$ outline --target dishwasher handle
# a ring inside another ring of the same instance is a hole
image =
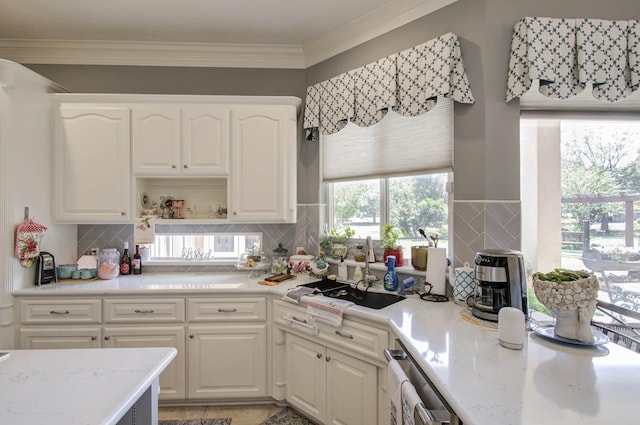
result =
[[[442,420],[436,417],[433,412],[425,408],[423,404],[419,403],[416,407],[414,413],[414,423],[417,425],[450,425],[450,420],[446,419]],[[449,416],[447,411],[443,411],[445,416]]]
[[[414,423],[417,425],[450,425],[449,412],[445,411],[438,411],[432,412],[425,407],[423,403],[418,403],[415,408],[414,413]],[[384,355],[387,361],[395,360],[399,361],[408,360],[407,356],[403,349],[384,349]],[[442,415],[438,414],[442,412]]]

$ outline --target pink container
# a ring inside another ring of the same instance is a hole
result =
[[[118,264],[112,263],[111,261],[107,261],[100,265],[98,272],[98,277],[103,280],[109,280],[118,277],[119,273],[119,268]]]

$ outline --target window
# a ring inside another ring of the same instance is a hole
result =
[[[160,262],[186,262],[201,261],[224,262],[236,261],[242,253],[260,249],[262,245],[262,233],[197,233],[176,233],[155,234],[154,244],[150,244],[150,260]]]
[[[330,217],[329,221],[334,229],[342,230],[348,226],[355,231],[355,238],[365,238],[370,236],[374,239],[380,239],[381,227],[388,222],[403,230],[404,236],[400,238],[400,245],[404,247],[404,253],[408,258],[413,246],[428,243],[418,230],[422,229],[428,235],[437,234],[442,241],[440,246],[446,246],[449,233],[449,197],[447,191],[447,183],[451,177],[450,173],[432,174],[340,182],[329,184],[328,194]]]
[[[404,235],[399,242],[404,248],[404,255],[410,258],[411,246],[428,244],[418,229],[429,235],[437,234],[441,239],[448,240],[450,214],[452,198],[447,191],[447,182],[452,181],[453,143],[453,100],[439,96],[435,107],[426,113],[411,117],[402,116],[391,110],[377,123],[369,127],[359,127],[350,122],[340,131],[334,134],[321,136],[322,180],[327,185],[326,201],[329,206],[328,224],[340,231],[348,226],[355,231],[354,237],[380,239],[383,224],[392,224],[403,231]],[[439,246],[446,247],[447,243],[443,241]]]
[[[522,197],[523,227],[532,231],[522,233],[531,237],[523,242],[523,252],[533,271],[549,271],[556,267],[592,270],[599,278],[602,300],[640,312],[640,120],[637,115],[613,115],[604,113],[576,114],[542,114],[524,113],[521,119]]]

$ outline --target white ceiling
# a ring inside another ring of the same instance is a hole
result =
[[[226,55],[230,66],[255,66],[262,60],[269,67],[305,68],[423,16],[457,0],[86,0],[0,0],[0,57],[24,63],[100,63],[154,65],[220,66]],[[213,64],[207,61],[208,56],[212,56]]]

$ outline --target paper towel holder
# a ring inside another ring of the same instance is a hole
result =
[[[449,301],[448,297],[446,295],[434,294],[431,293],[433,286],[431,283],[427,282],[424,283],[426,291],[421,293],[419,291],[418,294],[419,296],[422,300],[434,302],[445,302]]]

